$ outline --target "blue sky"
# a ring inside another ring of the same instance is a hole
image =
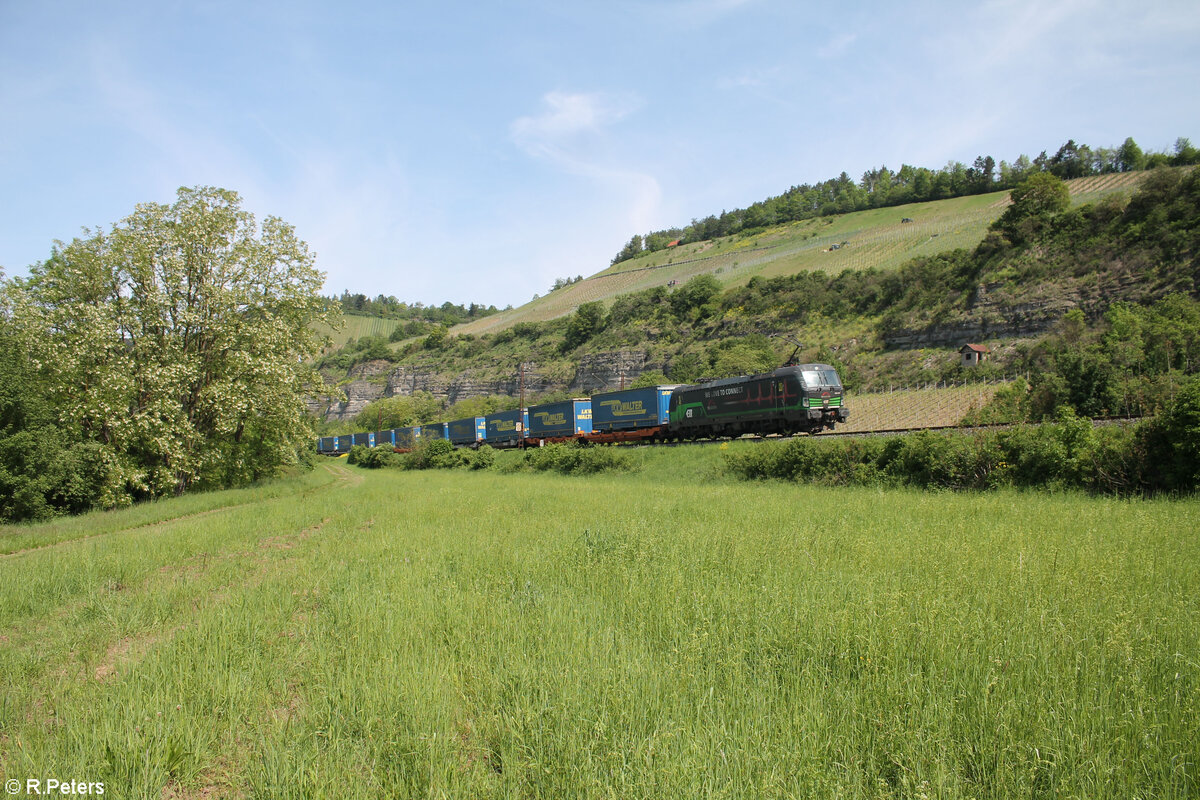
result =
[[[718,0],[394,3],[230,2],[73,2],[0,0],[0,266],[11,276],[49,255],[51,244],[121,220],[141,201],[171,202],[179,186],[216,185],[241,192],[245,209],[289,221],[317,254],[329,294],[347,289],[423,302],[522,304],[560,278],[602,270],[630,236],[746,205],[799,184],[902,162],[931,167],[991,154],[998,161],[1055,149],[1069,138],[1095,146],[1117,146],[1130,135],[1146,150],[1170,150],[1178,136],[1200,139],[1200,3],[1007,0],[1001,2],[805,3],[782,0]]]

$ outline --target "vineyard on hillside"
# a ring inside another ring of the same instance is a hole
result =
[[[875,432],[944,427],[958,425],[969,412],[981,410],[1006,382],[989,382],[958,385],[934,385],[911,388],[907,387],[876,393],[847,395],[847,406],[850,411],[850,422],[836,427],[839,433]]]
[[[784,224],[755,234],[688,244],[626,260],[575,284],[551,292],[519,308],[484,318],[456,328],[455,333],[479,334],[498,331],[518,322],[537,322],[564,316],[585,302],[607,302],[620,295],[653,287],[680,284],[701,274],[712,274],[726,284],[741,284],[756,276],[771,278],[809,270],[836,274],[846,270],[893,270],[915,257],[928,256],[953,249],[975,247],[1010,202],[1007,191],[924,203],[869,210]],[[1096,176],[1067,181],[1074,204],[1088,203],[1113,193],[1131,191],[1146,173],[1137,172]]]
[[[338,331],[324,325],[317,325],[318,332],[329,336],[332,342],[331,350],[335,350],[346,344],[351,339],[360,339],[366,336],[377,336],[388,337],[401,322],[397,320],[353,314],[344,314]]]

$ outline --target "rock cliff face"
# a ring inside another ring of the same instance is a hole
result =
[[[910,349],[932,347],[947,347],[956,348],[967,342],[978,342],[989,339],[1034,337],[1047,332],[1071,309],[1080,305],[1075,299],[1057,298],[1039,302],[1021,303],[1001,308],[989,303],[981,303],[958,319],[935,323],[922,328],[897,330],[886,333],[883,338],[885,345],[891,348]]]
[[[602,391],[620,389],[623,383],[626,387],[631,383],[643,372],[650,368],[647,363],[647,353],[640,351],[619,351],[583,357],[578,364],[574,377],[567,388],[585,396]]]
[[[1101,313],[1118,299],[1135,302],[1162,295],[1162,288],[1145,285],[1137,274],[1110,275],[1103,281],[1079,281],[1063,286],[1054,287],[1051,294],[1032,297],[1000,282],[980,285],[977,289],[972,307],[955,319],[935,322],[925,326],[892,330],[884,333],[883,340],[888,348],[958,347],[965,343],[989,339],[1034,337],[1049,332],[1070,309],[1081,308],[1089,317]]]
[[[330,421],[347,421],[359,414],[371,402],[383,397],[406,396],[418,391],[428,392],[450,404],[475,396],[497,395],[520,396],[520,380],[516,371],[504,377],[484,374],[481,370],[467,370],[461,373],[445,374],[432,369],[405,365],[394,366],[387,360],[365,362],[353,368],[340,384],[330,376],[326,376],[327,392],[308,401],[310,411]],[[568,390],[586,396],[595,392],[627,386],[647,369],[661,369],[661,365],[648,365],[646,352],[625,350],[582,357],[573,375],[568,378],[545,377],[532,370],[525,377],[525,392],[530,395],[551,391]]]

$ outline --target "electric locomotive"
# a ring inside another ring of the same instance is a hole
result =
[[[844,402],[844,389],[835,369],[827,364],[803,364],[780,367],[769,373],[731,378],[676,388],[670,398],[668,430],[672,438],[691,439],[729,436],[804,433],[814,434],[849,419],[849,411]]]

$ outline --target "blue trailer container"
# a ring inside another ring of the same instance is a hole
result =
[[[452,444],[458,446],[475,444],[483,440],[486,434],[486,417],[471,417],[447,422],[448,437]]]
[[[447,423],[432,423],[420,426],[420,438],[433,440],[436,439],[447,439]]]
[[[592,420],[594,433],[606,433],[665,425],[668,421],[670,397],[674,386],[655,386],[595,394],[592,398]]]
[[[385,430],[383,431],[377,431],[373,433],[374,441],[373,446],[377,446],[394,447],[395,430]]]
[[[420,437],[420,426],[415,426],[396,429],[395,434],[395,447],[400,448],[409,449],[413,448]]]
[[[336,452],[335,437],[319,437],[317,445],[317,451],[320,453]]]
[[[485,430],[484,443],[493,446],[514,446],[520,442],[522,430],[528,431],[529,417],[528,411],[513,410],[491,414],[485,417]]]
[[[592,405],[590,399],[575,399],[567,401],[536,406],[529,409],[529,437],[540,438],[570,436],[592,432]]]
[[[356,433],[351,435],[352,442],[352,446],[365,446],[369,447],[372,446],[371,438],[371,434],[363,432],[365,433]]]

